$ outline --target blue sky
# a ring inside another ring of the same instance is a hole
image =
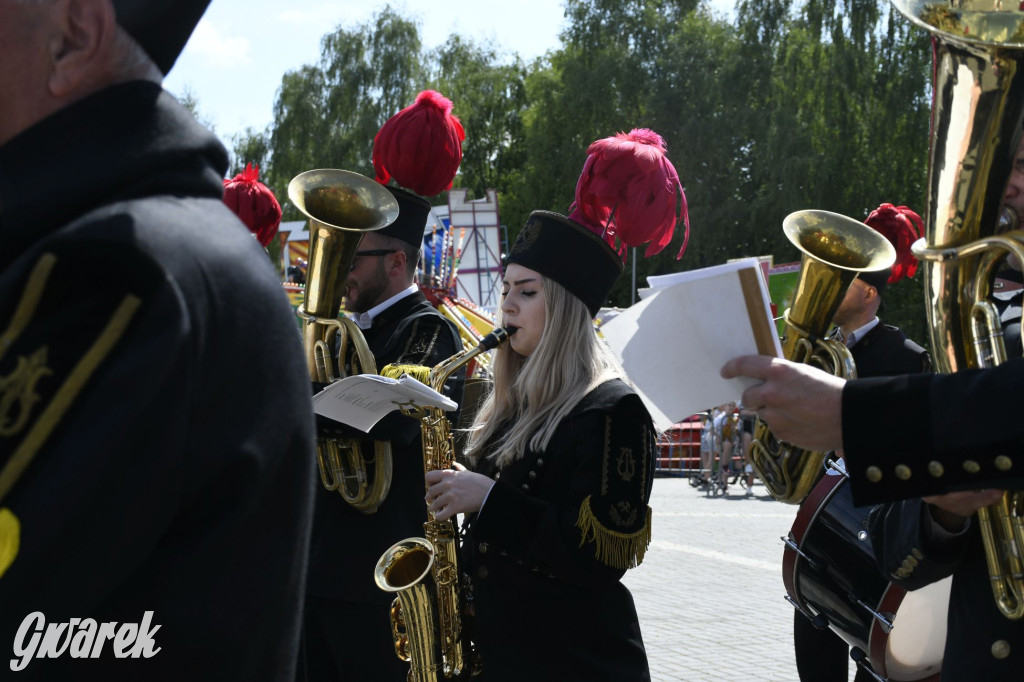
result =
[[[164,84],[166,89],[179,96],[188,90],[197,101],[200,119],[211,125],[230,147],[230,137],[250,126],[260,131],[271,123],[274,97],[284,73],[318,61],[321,37],[341,26],[351,28],[369,21],[388,3],[376,0],[305,2],[283,2],[272,0],[214,0]],[[558,46],[564,13],[558,0],[491,0],[428,2],[421,0],[399,0],[389,4],[401,14],[419,22],[421,37],[427,48],[438,46],[453,32],[494,45],[500,52],[516,52],[528,60]]]
[[[383,0],[291,0],[214,0],[164,84],[167,90],[181,97],[187,90],[196,100],[200,119],[212,127],[230,148],[230,138],[250,127],[261,131],[271,123],[274,98],[284,73],[318,61],[321,37],[341,26],[351,29],[370,20],[388,3]],[[564,23],[561,0],[396,0],[390,3],[397,12],[418,22],[425,48],[441,45],[452,32],[495,47],[500,52],[517,53],[527,61],[559,46],[558,36]],[[732,7],[732,0],[711,0],[711,6],[724,13]]]

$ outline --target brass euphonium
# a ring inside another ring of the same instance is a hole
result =
[[[999,315],[990,301],[995,273],[1011,257],[1024,264],[1024,233],[1016,229],[1014,216],[1000,209],[1024,122],[1024,12],[1004,9],[999,0],[962,0],[951,4],[904,0],[892,0],[895,7],[912,22],[925,28],[933,35],[935,74],[929,164],[929,191],[924,238],[914,245],[914,254],[924,262],[926,304],[935,366],[942,373],[995,365],[1006,360]],[[1024,548],[1024,493],[1005,493],[1001,501],[977,513],[997,607],[1009,619],[1024,617],[1024,567],[1021,552]]]
[[[474,656],[462,625],[463,603],[458,565],[459,543],[454,519],[438,521],[428,507],[423,538],[413,537],[398,542],[384,553],[375,567],[374,580],[380,589],[397,595],[392,604],[390,616],[396,653],[400,659],[411,662],[409,682],[439,682],[443,680],[469,679],[475,666]],[[425,472],[450,468],[455,460],[454,440],[449,420],[440,408],[415,409],[402,412],[420,419]],[[508,330],[499,327],[483,338],[474,349],[462,351],[432,368],[426,383],[439,393],[449,377],[477,356],[498,346],[510,337]]]
[[[360,330],[351,319],[339,316],[341,302],[347,291],[347,278],[361,237],[367,232],[380,229],[392,223],[398,216],[398,202],[382,185],[359,174],[343,170],[321,169],[304,172],[292,179],[288,187],[289,200],[309,221],[309,257],[304,300],[297,313],[305,320],[303,335],[306,360],[312,382],[329,383],[345,376],[344,363],[350,344],[352,348],[351,373],[377,373],[375,361]],[[391,484],[392,462],[389,442],[375,441],[373,456],[365,456],[362,451],[363,443],[355,439],[318,438],[317,456],[323,485],[329,490],[336,490],[353,507],[364,513],[374,513],[387,496]],[[334,351],[339,350],[342,367],[336,367]]]
[[[790,307],[784,314],[786,328],[781,344],[785,359],[810,365],[834,375],[847,379],[856,377],[854,363],[849,350],[840,342],[826,337],[834,316],[848,288],[859,273],[883,270],[895,262],[895,249],[884,236],[862,223],[838,214],[817,210],[794,212],[785,218],[783,228],[785,235],[802,253],[799,277]],[[765,422],[757,419],[751,449],[752,464],[771,495],[783,503],[798,504],[808,495],[824,472],[823,464],[827,453],[802,449],[777,440]]]

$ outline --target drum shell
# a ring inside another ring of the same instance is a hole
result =
[[[831,469],[815,487],[802,505],[790,532],[790,540],[801,552],[787,545],[783,557],[783,579],[790,598],[809,617],[823,617],[832,631],[851,646],[864,652],[876,673],[893,681],[937,679],[945,636],[945,614],[948,607],[949,579],[910,594],[882,575],[877,565],[868,530],[869,507],[854,507],[845,474]],[[893,624],[891,633],[868,609],[877,612]],[[925,646],[914,639],[919,634],[925,636]]]

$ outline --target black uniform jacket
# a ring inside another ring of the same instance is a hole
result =
[[[392,544],[413,536],[422,537],[427,514],[425,499],[425,476],[419,421],[395,412],[384,418],[371,432],[371,437],[392,442],[393,474],[389,496],[374,514],[365,514],[353,509],[337,492],[329,491],[317,483],[315,517],[309,571],[309,593],[321,597],[382,605],[381,629],[388,628],[384,607],[395,597],[378,589],[372,576],[378,559]],[[462,347],[457,331],[452,323],[435,310],[421,293],[417,292],[400,300],[375,317],[372,328],[363,332],[379,371],[387,364],[419,365],[431,367],[456,354]],[[465,372],[461,371],[449,378],[444,393],[457,402],[461,400]],[[363,451],[372,454],[372,441],[367,440]],[[374,627],[360,622],[356,627]]]
[[[944,493],[956,490],[987,488],[1024,489],[1024,422],[1022,418],[1024,375],[1024,359],[1014,358],[992,369],[966,370],[955,373],[861,379],[848,382],[843,390],[842,403],[844,451],[855,503],[861,505]]]
[[[954,574],[947,620],[947,636],[942,665],[942,680],[963,682],[1020,680],[1024,654],[1024,622],[1010,622],[998,612],[991,592],[983,549],[975,519],[965,534],[940,542],[933,540],[926,504],[919,499],[883,503],[874,507],[869,520],[869,529],[877,563],[884,576],[906,589],[917,589]],[[905,481],[893,470],[896,465],[913,466],[903,453],[890,455],[889,468],[881,482],[860,479],[861,489],[867,489],[869,499],[884,493],[872,490],[904,491],[913,484],[923,491],[933,491],[947,476],[934,476],[936,461],[943,470],[951,462],[958,478],[969,474],[949,455],[943,454],[943,443],[951,437],[963,444],[965,453],[981,462],[983,451],[966,446],[967,438],[983,439],[982,433],[990,428],[999,431],[1013,422],[999,424],[996,414],[1001,408],[992,406],[992,399],[983,394],[956,396],[947,392],[948,408],[931,403],[943,416],[932,416],[932,434],[921,433],[914,421],[921,405],[927,408],[932,397],[917,396],[911,399],[917,407],[875,406],[866,423],[881,422],[881,428],[858,432],[859,438],[870,438],[873,452],[892,450],[892,439],[905,444],[904,432],[914,433],[927,441],[913,448],[927,458]],[[936,389],[949,377],[917,376],[908,383]],[[907,373],[916,372],[914,354],[904,350],[905,361],[892,369]],[[860,374],[862,357],[857,354],[858,342],[853,349]],[[850,444],[847,440],[847,464],[851,463]],[[890,345],[897,351],[904,348],[894,340]],[[931,454],[921,451],[922,446],[935,449]],[[900,422],[900,431],[893,433],[894,422]],[[856,390],[858,381],[849,385]]]
[[[989,580],[989,575],[976,518],[972,519],[966,533],[941,541],[933,540],[925,502],[915,499],[879,505],[872,510],[869,527],[877,562],[889,579],[907,589],[917,589],[953,574],[947,623],[947,635],[941,673],[942,682],[1019,682],[1024,670],[1024,620],[1010,621],[997,610]]]
[[[926,350],[905,335],[898,327],[880,322],[855,343],[850,350],[855,362],[858,377],[862,378],[930,372],[931,368],[930,356]]]
[[[57,639],[58,658],[32,661],[17,679],[290,680],[294,675],[312,503],[313,423],[306,370],[294,316],[264,251],[221,199],[226,153],[221,144],[157,84],[134,82],[112,87],[64,109],[0,147],[0,459],[0,480],[23,462],[26,466],[11,488],[0,494],[0,508],[17,520],[21,544],[0,578],[0,634],[6,671],[18,629],[30,613],[40,612],[49,625],[75,620],[139,624],[150,610],[156,656],[116,660],[108,640],[99,661],[71,657],[90,640],[88,622],[62,630],[76,640]],[[0,529],[0,546],[11,539],[11,523]]]
[[[480,514],[471,517],[463,554],[474,592],[475,623],[474,636],[482,656],[483,679],[489,682],[578,680],[620,682],[651,679],[632,596],[620,580],[626,569],[639,564],[650,539],[650,510],[648,506],[655,466],[654,429],[640,398],[621,380],[611,380],[592,390],[558,427],[545,453],[528,451],[524,457],[496,471],[492,459],[479,460],[477,470],[496,479]]]

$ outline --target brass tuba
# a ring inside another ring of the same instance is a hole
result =
[[[457,530],[453,520],[437,521],[428,509],[424,530],[425,538],[411,537],[396,543],[383,554],[375,567],[374,580],[380,589],[397,595],[392,604],[390,615],[396,653],[400,659],[411,662],[409,682],[438,682],[442,680],[469,679],[477,664],[462,624],[463,605],[458,564],[459,548]],[[455,460],[455,445],[449,421],[440,408],[409,410],[403,409],[403,413],[420,419],[425,471],[448,469]],[[426,383],[440,393],[447,378],[480,354],[497,347],[510,337],[508,330],[499,327],[483,338],[474,349],[462,351],[432,368]]]
[[[933,36],[935,72],[925,237],[914,245],[914,254],[924,262],[927,311],[936,368],[944,373],[994,365],[1006,360],[999,315],[990,301],[995,273],[1011,257],[1024,264],[1024,233],[1016,229],[1014,217],[1000,210],[1024,121],[1024,11],[1002,9],[1000,0],[962,0],[952,4],[902,0],[892,0],[895,7],[912,22],[927,29]],[[1024,548],[1024,493],[1005,493],[1001,502],[977,512],[997,607],[1008,619],[1024,617],[1024,567],[1021,552]]]
[[[895,249],[883,235],[864,224],[842,215],[818,210],[806,210],[790,214],[783,222],[784,233],[791,243],[802,252],[800,274],[790,307],[784,314],[786,329],[781,343],[784,356],[789,360],[810,365],[834,375],[848,379],[856,376],[851,352],[840,342],[826,337],[834,316],[848,288],[859,273],[882,270],[891,266],[895,260]],[[751,449],[752,464],[771,495],[780,501],[797,505],[808,495],[823,473],[823,464],[827,453],[801,449],[778,440],[764,422],[758,419],[755,425]]]
[[[304,300],[297,313],[305,320],[303,336],[306,359],[312,382],[329,383],[345,376],[344,367],[336,367],[333,350],[338,349],[343,363],[352,344],[352,373],[376,373],[375,361],[359,328],[352,320],[339,316],[340,306],[347,289],[346,281],[361,237],[367,232],[384,228],[398,217],[398,202],[382,185],[359,174],[343,170],[319,169],[304,172],[292,179],[288,187],[288,199],[309,221],[309,257]],[[392,471],[390,442],[374,442],[374,454],[368,458],[362,451],[363,443],[354,439],[318,438],[317,456],[323,485],[329,490],[337,490],[350,505],[364,513],[374,513],[389,493]]]

